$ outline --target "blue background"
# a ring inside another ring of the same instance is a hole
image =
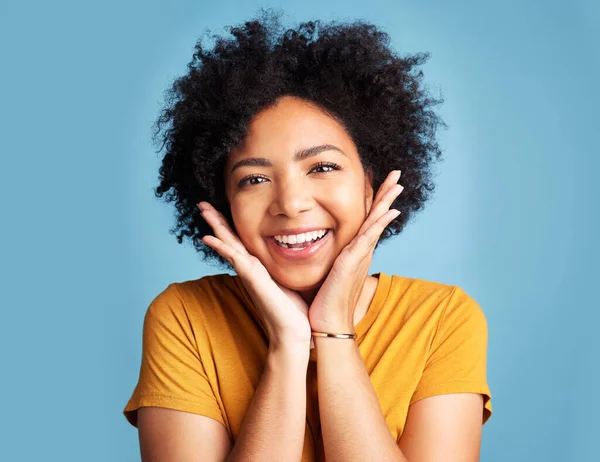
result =
[[[432,56],[424,68],[426,82],[446,99],[440,111],[450,128],[439,134],[446,161],[440,165],[435,198],[399,238],[377,251],[371,272],[383,271],[463,286],[483,307],[489,323],[488,378],[492,390],[494,414],[484,428],[482,461],[595,461],[600,412],[598,268],[599,253],[598,159],[599,3],[590,1],[347,1],[286,3],[223,0],[217,3],[182,1],[3,1],[0,5],[0,107],[2,206],[1,270],[2,304],[1,332],[2,461],[139,461],[137,433],[121,414],[137,380],[140,362],[142,320],[149,301],[171,282],[201,277],[217,270],[201,263],[190,245],[179,245],[169,232],[174,212],[153,197],[159,159],[150,145],[150,130],[170,81],[185,71],[196,40],[207,27],[217,34],[254,16],[260,6],[283,6],[290,27],[305,19],[366,19],[386,29],[399,52],[430,51]]]

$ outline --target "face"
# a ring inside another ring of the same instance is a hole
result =
[[[248,252],[259,259],[273,278],[281,284],[302,294],[308,294],[316,292],[328,274],[336,258],[357,234],[371,207],[373,196],[370,176],[366,175],[353,141],[340,124],[324,112],[302,99],[287,96],[280,99],[276,105],[258,113],[250,123],[248,134],[241,145],[229,155],[225,169],[226,192],[237,233]]]

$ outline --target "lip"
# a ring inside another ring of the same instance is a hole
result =
[[[271,238],[275,236],[288,235],[292,235],[301,234],[314,231],[325,230],[331,230],[327,227],[316,227],[314,226],[310,227],[306,226],[308,227],[285,228],[275,233],[267,235],[267,237]]]
[[[266,239],[268,245],[274,253],[283,258],[290,261],[296,261],[309,259],[319,252],[328,242],[331,238],[332,230],[328,228],[313,228],[309,230],[327,229],[328,231],[324,237],[315,243],[301,250],[294,250],[282,247],[278,245],[273,237],[269,237]],[[302,232],[309,232],[308,227],[306,231],[296,231],[295,234]],[[285,232],[290,232],[290,230],[285,230]]]

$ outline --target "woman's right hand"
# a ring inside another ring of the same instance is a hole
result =
[[[202,241],[230,262],[243,283],[260,313],[266,328],[271,348],[286,347],[299,347],[314,346],[311,335],[311,329],[308,317],[308,306],[298,293],[289,289],[274,281],[259,259],[249,253],[239,238],[232,230],[224,216],[207,202],[199,202],[198,206],[203,217],[214,231],[215,236],[203,236]]]

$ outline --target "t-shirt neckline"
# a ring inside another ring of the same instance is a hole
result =
[[[387,300],[391,286],[392,281],[392,277],[385,273],[380,273],[371,274],[378,279],[378,281],[375,292],[367,311],[363,317],[355,327],[354,331],[357,335],[356,341],[362,339],[373,323]],[[234,280],[241,291],[256,319],[264,330],[264,326],[249,295],[246,290],[239,276],[240,275],[230,275]]]
[[[391,276],[384,273],[376,273],[371,276],[377,277],[378,281],[374,296],[365,314],[355,327],[355,333],[358,335],[356,340],[360,340],[364,336],[375,320],[382,308],[389,294],[391,283]]]

